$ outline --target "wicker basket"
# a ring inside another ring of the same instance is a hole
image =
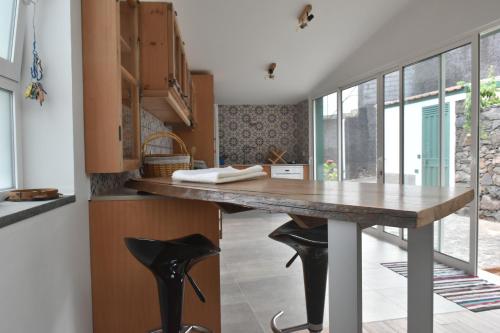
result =
[[[141,152],[143,165],[141,169],[141,173],[144,178],[161,177],[169,177],[177,170],[188,170],[192,168],[192,158],[188,151],[186,146],[182,139],[172,132],[165,131],[156,133],[148,137],[142,145],[142,150]],[[170,138],[177,142],[181,150],[181,154],[152,154],[147,152],[148,146],[151,146],[152,142],[161,138]]]

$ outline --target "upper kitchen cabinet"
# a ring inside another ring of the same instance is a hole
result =
[[[192,126],[192,100],[193,82],[190,74],[183,42],[176,18],[176,13],[171,3],[150,2],[140,4],[140,23],[141,59],[142,107],[164,122],[172,124],[182,124],[186,126]]]
[[[140,71],[139,60],[139,3],[135,0],[120,1],[112,0],[83,0],[82,5],[83,52],[84,100],[86,168],[87,173],[115,173],[137,169],[140,165],[140,122],[139,75]]]

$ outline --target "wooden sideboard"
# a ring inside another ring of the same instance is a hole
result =
[[[274,164],[274,166],[283,167],[288,166],[296,168],[297,167],[302,167],[303,169],[303,180],[309,180],[310,178],[310,173],[309,175],[310,170],[308,164]],[[272,164],[264,164],[262,165],[264,172],[268,173],[268,177],[272,177]],[[231,166],[237,169],[242,169],[252,166],[250,165],[238,164],[231,165]]]

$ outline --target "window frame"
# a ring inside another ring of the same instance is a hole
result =
[[[11,125],[13,133],[13,145],[12,149],[13,155],[13,172],[14,188],[22,187],[21,170],[21,155],[21,144],[20,121],[20,116],[21,96],[20,91],[19,84],[8,79],[0,77],[0,88],[4,90],[12,93],[12,119],[13,123]],[[5,192],[10,190],[8,189],[4,189],[0,191],[1,192]]]
[[[13,144],[12,148],[13,158],[13,176],[14,188],[22,187],[21,128],[21,123],[20,112],[22,96],[21,77],[21,68],[23,57],[26,7],[23,0],[16,0],[16,16],[14,22],[14,31],[12,51],[12,61],[7,60],[0,57],[0,88],[12,93],[12,122],[11,126],[13,133]],[[10,189],[2,189],[0,192],[6,192]]]
[[[24,5],[22,0],[15,0],[17,8],[16,12],[16,16],[14,19],[14,31],[12,53],[12,61],[0,57],[0,76],[14,81],[19,83],[21,76],[21,69],[23,54],[23,47],[25,26],[24,21],[25,23],[26,6]]]

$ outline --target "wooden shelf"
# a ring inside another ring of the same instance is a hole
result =
[[[125,67],[121,66],[121,70],[122,76],[125,80],[135,86],[139,85],[137,80]]]
[[[124,36],[120,36],[121,52],[126,53],[131,53],[132,51],[132,49],[128,42],[122,37]]]
[[[171,124],[182,124],[191,128],[192,124],[190,114],[182,99],[175,90],[175,88],[169,88],[171,89],[158,91],[156,90],[144,90],[141,100],[141,104],[144,109],[162,121]]]

